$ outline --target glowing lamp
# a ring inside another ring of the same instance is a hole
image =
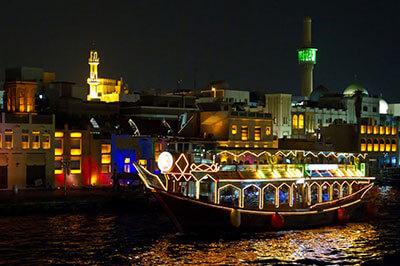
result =
[[[161,171],[162,173],[166,173],[167,172],[172,168],[173,164],[173,157],[171,153],[164,151],[159,155],[157,163],[158,167]]]

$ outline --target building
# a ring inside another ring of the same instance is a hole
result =
[[[230,103],[232,104],[235,103],[249,104],[250,100],[250,92],[243,90],[235,90],[231,89],[230,85],[225,81],[217,81],[211,83],[207,86],[205,90],[201,91],[201,93],[197,102],[201,103],[204,102],[218,102],[218,101]]]
[[[6,97],[5,102],[6,109],[8,112],[27,113],[35,112],[36,107],[35,104],[35,99],[38,86],[37,82],[32,81],[9,81],[4,84],[4,89]]]
[[[88,62],[90,66],[90,74],[87,80],[89,87],[89,93],[87,96],[87,100],[90,101],[116,102],[125,101],[137,101],[136,95],[130,94],[128,89],[122,78],[118,80],[107,78],[99,78],[98,73],[98,66],[100,63],[100,58],[96,50],[91,50]]]
[[[37,188],[52,187],[54,184],[54,150],[53,145],[54,137],[55,120],[53,115],[22,114],[2,113],[0,125],[0,189],[12,189],[13,187],[22,188]]]
[[[292,94],[282,94],[276,93],[278,94],[265,94],[266,101],[265,106],[265,112],[272,115],[273,123],[273,134],[279,138],[287,137],[291,137],[291,100]]]
[[[277,139],[274,138],[273,133],[273,122],[270,114],[260,113],[241,112],[226,110],[228,111],[204,111],[200,112],[200,134],[204,139],[217,141],[219,147],[234,148],[258,148],[262,149],[267,148],[277,148],[278,144]]]

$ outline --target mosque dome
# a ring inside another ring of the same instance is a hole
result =
[[[357,91],[358,92],[361,92],[363,95],[368,96],[369,96],[369,94],[367,90],[361,85],[359,84],[353,83],[346,88],[343,93],[345,97],[351,97],[355,95]]]
[[[388,104],[384,99],[380,99],[379,102],[379,113],[382,114],[387,114],[388,112]]]
[[[319,101],[319,99],[328,93],[329,93],[329,90],[325,87],[321,85],[319,86],[313,90],[310,96],[310,100],[315,102]]]

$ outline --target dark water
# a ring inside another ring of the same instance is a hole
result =
[[[92,215],[73,214],[75,215],[35,216],[0,218],[0,264],[34,264],[38,265],[49,264],[168,264],[274,264],[279,263],[302,264],[351,264],[372,263],[393,264],[397,261],[400,266],[400,188],[387,186],[380,187],[377,202],[379,208],[378,219],[365,223],[354,223],[343,226],[327,227],[312,230],[236,235],[223,235],[205,239],[192,236],[183,236],[175,234],[173,228],[163,214],[158,212],[148,213],[140,213],[128,212],[124,214]]]

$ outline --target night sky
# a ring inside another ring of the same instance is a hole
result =
[[[184,87],[192,88],[196,68],[198,88],[211,80],[227,80],[233,88],[274,92],[281,91],[299,94],[299,71],[297,63],[296,50],[301,45],[302,21],[304,16],[311,16],[313,20],[313,45],[318,48],[318,61],[314,73],[315,85],[322,84],[335,91],[341,91],[354,80],[354,75],[373,94],[382,94],[389,102],[400,101],[398,89],[400,78],[400,1],[280,1],[219,1],[215,0],[205,1],[150,1],[83,1],[18,1],[2,1],[0,21],[0,68],[16,66],[37,66],[56,73],[58,80],[72,81],[85,86],[89,67],[87,63],[88,51],[93,40],[101,56],[100,77],[124,78],[131,89],[138,90],[145,88],[175,89],[177,79],[182,79]]]

